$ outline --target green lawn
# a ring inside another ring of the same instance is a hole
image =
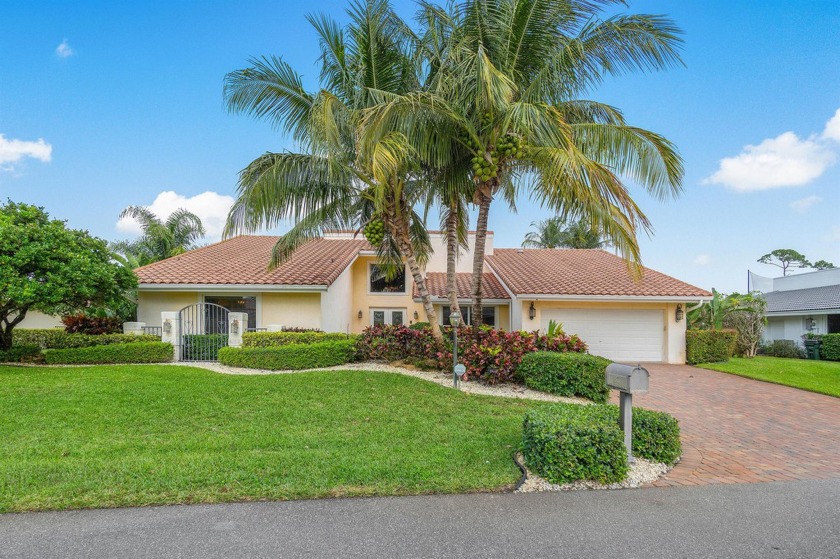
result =
[[[840,362],[821,361],[765,357],[760,356],[752,359],[738,358],[732,358],[728,362],[703,364],[698,367],[735,374],[746,377],[780,384],[833,396],[840,397]]]
[[[383,495],[499,490],[514,484],[519,474],[510,455],[520,444],[522,417],[527,408],[543,404],[459,393],[421,380],[395,374],[352,371],[263,376],[226,376],[199,369],[161,365],[66,368],[0,367],[0,512],[95,507],[266,499],[296,499],[328,496]]]

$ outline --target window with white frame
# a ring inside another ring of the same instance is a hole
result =
[[[371,325],[374,326],[381,326],[388,325],[401,326],[405,324],[406,314],[406,309],[389,309],[381,308],[379,309],[370,309]]]

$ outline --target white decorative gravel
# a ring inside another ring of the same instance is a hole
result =
[[[635,488],[653,482],[670,470],[668,466],[662,463],[654,462],[637,457],[631,466],[626,479],[619,483],[603,484],[592,481],[580,481],[564,484],[553,484],[526,469],[527,475],[526,481],[515,491],[521,493],[543,491],[554,491],[620,489]],[[517,457],[520,463],[524,463],[522,456],[518,454]]]
[[[198,367],[225,374],[240,375],[290,374],[317,371],[333,371],[356,370],[397,373],[433,382],[445,387],[452,388],[452,375],[437,371],[426,371],[376,362],[353,363],[325,368],[298,370],[269,370],[231,367],[215,362],[181,362],[177,365]],[[466,393],[545,401],[560,402],[587,405],[591,403],[588,399],[557,396],[533,390],[523,386],[509,383],[496,385],[489,385],[474,381],[460,382],[460,390]]]

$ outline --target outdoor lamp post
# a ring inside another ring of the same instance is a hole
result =
[[[458,328],[461,322],[461,316],[460,312],[456,310],[450,314],[450,323],[453,328],[453,386],[457,388],[458,386],[458,374],[457,370],[458,360],[458,351],[457,338]]]

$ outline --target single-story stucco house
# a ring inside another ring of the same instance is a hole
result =
[[[760,292],[767,302],[767,314],[768,322],[764,332],[764,341],[791,340],[802,346],[802,336],[808,333],[819,334],[840,333],[840,268],[809,272],[774,278],[766,278],[750,273],[751,290]]]
[[[138,321],[150,326],[161,326],[161,312],[173,312],[197,303],[215,303],[229,310],[248,314],[248,329],[318,328],[324,331],[358,333],[371,324],[409,324],[426,319],[412,276],[407,272],[388,282],[376,265],[375,251],[366,241],[348,232],[337,232],[302,245],[287,262],[271,271],[267,266],[276,236],[239,236],[139,268]],[[492,232],[486,246],[484,289],[484,323],[505,329],[544,330],[551,319],[563,324],[564,331],[577,334],[588,344],[591,352],[618,361],[683,363],[685,359],[685,307],[710,299],[710,292],[648,268],[638,282],[630,276],[624,260],[604,250],[542,249],[494,249]],[[434,251],[424,272],[440,321],[447,321],[445,236],[439,232],[431,232]],[[457,264],[458,293],[466,323],[471,323],[469,289],[473,254],[462,253]]]

